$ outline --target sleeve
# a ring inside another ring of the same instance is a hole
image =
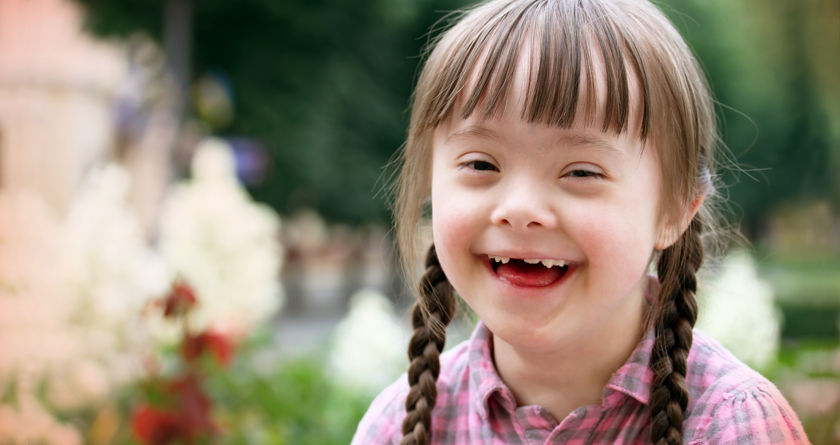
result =
[[[401,426],[402,420],[405,416],[405,410],[404,405],[407,392],[407,380],[404,374],[399,380],[381,392],[374,400],[359,424],[351,445],[398,445],[402,437],[401,432]]]
[[[806,445],[810,444],[798,418],[782,395],[776,390],[768,390],[760,386],[751,388],[730,396],[717,405],[711,412],[708,419],[703,422],[708,427],[698,430],[695,436],[688,443],[692,445],[706,444],[711,445],[735,444],[744,445],[782,444],[787,445]]]

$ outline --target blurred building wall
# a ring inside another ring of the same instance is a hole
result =
[[[107,157],[113,146],[114,128],[112,124],[111,97],[126,72],[125,52],[116,44],[97,41],[81,33],[82,13],[76,5],[66,0],[3,0],[0,4],[0,185],[5,189],[26,189],[38,193],[59,211],[64,211],[83,174],[92,163]]]
[[[162,53],[150,39],[139,36],[127,42],[98,40],[83,32],[84,11],[72,0],[1,0],[0,5],[0,187],[7,190],[22,189],[38,194],[57,211],[63,213],[81,180],[92,166],[110,161],[122,163],[132,174],[131,198],[148,236],[154,232],[161,201],[171,176],[171,149],[178,135],[177,91],[167,84],[165,75],[150,75],[149,64],[166,64]],[[159,92],[156,100],[147,100],[148,92],[156,88]]]

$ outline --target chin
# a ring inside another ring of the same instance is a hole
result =
[[[530,317],[526,316],[518,317],[507,316],[482,318],[482,320],[492,333],[506,343],[519,350],[526,351],[537,351],[550,350],[566,342],[571,334],[570,326],[560,320],[546,320],[544,315]],[[564,325],[559,329],[554,326],[559,325]]]

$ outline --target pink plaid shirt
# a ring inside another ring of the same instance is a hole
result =
[[[539,406],[517,406],[511,392],[496,372],[491,355],[492,334],[480,321],[470,339],[443,354],[441,360],[442,368],[438,382],[438,400],[432,414],[432,444],[451,445],[492,444],[649,444],[649,395],[653,374],[648,365],[654,338],[654,329],[649,329],[628,360],[612,377],[602,393],[602,405],[579,407],[559,423]],[[688,383],[691,396],[683,429],[683,444],[807,444],[808,440],[797,417],[787,402],[771,382],[742,363],[716,341],[696,329],[688,362]],[[405,413],[405,401],[408,390],[407,378],[404,374],[398,381],[387,388],[375,399],[359,425],[352,444],[398,444],[402,436],[401,426]]]

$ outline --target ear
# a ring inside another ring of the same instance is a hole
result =
[[[669,218],[660,226],[657,240],[654,246],[655,250],[663,250],[673,245],[686,230],[704,201],[706,196],[705,191],[701,191],[685,210],[678,221],[674,221]]]

